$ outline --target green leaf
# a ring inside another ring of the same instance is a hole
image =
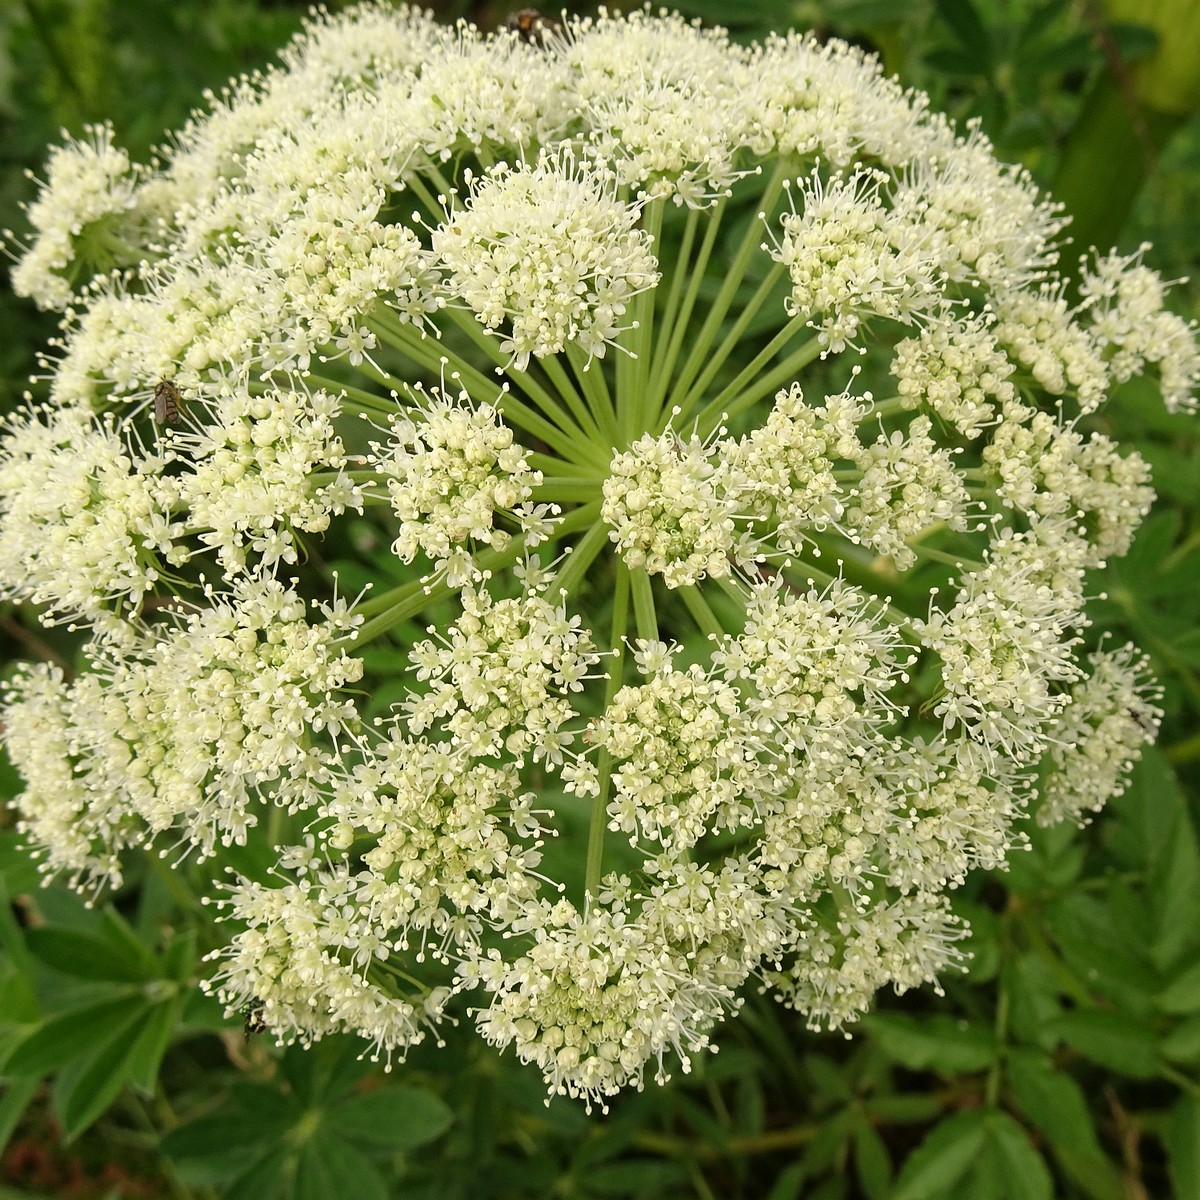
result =
[[[766,1200],[801,1200],[802,1194],[802,1189],[805,1173],[801,1164],[793,1163],[784,1169],[777,1178]]]
[[[629,1200],[640,1199],[657,1200],[673,1185],[682,1183],[686,1178],[684,1168],[677,1163],[658,1159],[637,1159],[631,1158],[598,1168],[587,1174],[588,1189],[592,1194]]]
[[[222,1200],[275,1200],[284,1181],[285,1169],[292,1156],[291,1148],[286,1146],[273,1149],[250,1165],[242,1174],[238,1176],[222,1194]]]
[[[15,1049],[6,1064],[5,1070],[12,1075],[41,1075],[95,1052],[114,1038],[129,1021],[132,1013],[142,1011],[143,1002],[139,1001],[135,990],[124,988],[118,996],[74,1009],[45,1021]]]
[[[64,1140],[69,1143],[87,1128],[110,1106],[127,1082],[129,1075],[129,1063],[141,1035],[141,1023],[145,1012],[145,1008],[131,1014],[124,1028],[85,1062],[71,1065],[71,1070],[62,1072],[57,1079],[53,1094],[53,1106],[63,1127]]]
[[[167,1001],[154,1005],[141,1030],[128,1065],[128,1074],[130,1082],[146,1094],[153,1094],[161,1061],[176,1027],[183,1004],[183,994],[178,994]]]
[[[893,1167],[891,1158],[883,1139],[869,1120],[862,1120],[856,1127],[854,1133],[854,1163],[861,1187],[868,1200],[884,1200],[889,1194],[893,1177]]]
[[[953,32],[967,54],[973,57],[985,71],[990,69],[993,59],[992,35],[984,24],[971,0],[936,0],[937,14]]]
[[[1156,1004],[1161,1011],[1174,1014],[1185,1014],[1200,1011],[1200,961],[1196,961],[1178,974],[1156,997]]]
[[[875,1037],[886,1054],[895,1061],[912,1069],[933,1069],[949,1075],[984,1069],[993,1063],[996,1053],[995,1037],[990,1030],[948,1017],[940,1016],[919,1019],[900,1014],[878,1013],[865,1018],[863,1023]]]
[[[188,930],[174,937],[163,953],[162,962],[163,975],[181,984],[189,984],[196,961],[196,930]]]
[[[988,1138],[1003,1164],[1007,1195],[1014,1200],[1053,1200],[1053,1179],[1044,1161],[1031,1143],[1027,1134],[1010,1116],[1000,1111],[988,1114],[987,1123]]]
[[[307,1142],[301,1152],[292,1191],[295,1200],[331,1200],[340,1196],[353,1197],[357,1200],[389,1200],[387,1186],[378,1172],[360,1152],[346,1142],[318,1133]]]
[[[283,1116],[277,1111],[268,1110],[260,1112],[239,1108],[239,1115],[215,1115],[198,1118],[169,1131],[159,1142],[160,1153],[170,1159],[208,1158],[234,1158],[240,1162],[246,1149],[282,1138],[292,1126],[292,1112]]]
[[[1084,1057],[1133,1078],[1149,1079],[1158,1074],[1159,1066],[1156,1038],[1152,1030],[1123,1014],[1092,1009],[1080,1009],[1063,1015],[1051,1023],[1049,1029]]]
[[[36,1093],[41,1081],[38,1077],[26,1077],[7,1081],[0,1099],[0,1153],[4,1150],[17,1124]]]
[[[435,1139],[452,1123],[453,1113],[441,1099],[431,1093],[413,1087],[395,1086],[360,1093],[330,1109],[323,1118],[323,1126],[365,1145],[394,1150],[412,1149]]]
[[[132,956],[121,953],[122,948],[110,942],[76,930],[60,927],[46,926],[27,930],[26,940],[32,954],[54,970],[79,978],[103,981],[140,982],[153,976],[154,972],[145,970],[145,964]]]
[[[1162,1132],[1162,1139],[1167,1151],[1169,1169],[1173,1185],[1174,1200],[1200,1200],[1200,1100],[1193,1096],[1184,1095],[1172,1110]]]
[[[929,1200],[962,1183],[970,1173],[986,1139],[985,1114],[981,1111],[970,1111],[957,1114],[940,1122],[906,1161],[890,1200]]]
[[[1180,956],[1195,943],[1200,923],[1200,854],[1197,849],[1196,835],[1185,809],[1181,804],[1166,852],[1161,861],[1157,863],[1148,883],[1148,892],[1155,914],[1158,933],[1151,946],[1151,954],[1158,965],[1165,968],[1177,962]]]
[[[1032,1050],[1013,1049],[1007,1059],[1007,1078],[1021,1112],[1052,1142],[1071,1146],[1087,1152],[1103,1155],[1082,1089],[1071,1076],[1055,1069],[1049,1056]]]
[[[1160,1041],[1160,1051],[1169,1061],[1200,1064],[1200,1015],[1195,1015],[1180,1023]]]
[[[105,908],[101,914],[101,923],[106,939],[131,962],[140,963],[147,977],[152,977],[158,973],[156,960],[150,949],[144,944],[130,924],[110,905]]]

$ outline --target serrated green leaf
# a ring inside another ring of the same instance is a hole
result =
[[[919,1019],[896,1013],[878,1013],[864,1018],[863,1022],[890,1058],[912,1069],[930,1069],[950,1074],[981,1070],[991,1065],[996,1056],[996,1042],[992,1031],[964,1021],[942,1016]]]
[[[1167,1151],[1169,1169],[1173,1185],[1173,1200],[1200,1200],[1200,1099],[1186,1094],[1174,1106],[1162,1131],[1162,1139]]]
[[[13,1052],[6,1064],[5,1070],[12,1075],[41,1075],[96,1052],[118,1034],[130,1020],[132,1013],[144,1011],[145,1005],[136,991],[124,987],[118,996],[74,1009],[46,1020],[29,1035]]]
[[[1125,1014],[1091,1009],[1081,1009],[1064,1014],[1051,1023],[1050,1030],[1084,1057],[1133,1078],[1153,1078],[1159,1071],[1156,1036],[1150,1028]]]
[[[435,1139],[452,1123],[453,1113],[439,1097],[417,1088],[401,1086],[390,1086],[360,1093],[328,1110],[323,1119],[323,1126],[362,1144],[396,1150],[412,1149]]]
[[[981,1111],[968,1111],[948,1118],[936,1126],[905,1162],[890,1200],[930,1200],[958,1186],[969,1176],[986,1139],[985,1114]]]
[[[1006,1194],[1014,1200],[1053,1200],[1053,1180],[1050,1172],[1041,1156],[1031,1143],[1025,1130],[1004,1112],[993,1112],[988,1115],[986,1128],[988,1137],[1003,1165],[1006,1183]]]
[[[329,1200],[344,1196],[364,1200],[388,1200],[388,1188],[379,1173],[364,1155],[352,1146],[335,1138],[317,1134],[307,1142],[301,1151],[291,1193],[295,1200]]]

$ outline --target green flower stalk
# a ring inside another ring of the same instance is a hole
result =
[[[20,826],[47,871],[90,893],[121,880],[125,852],[148,844],[205,865],[224,938],[208,986],[285,1041],[358,1032],[389,1062],[465,1008],[484,1038],[540,1068],[550,1089],[595,1101],[689,1063],[755,980],[821,1028],[852,1023],[881,986],[918,987],[961,962],[965,929],[946,899],[972,868],[1003,866],[1025,813],[1079,821],[1119,788],[1160,718],[1144,658],[1131,648],[1084,650],[1086,571],[1125,551],[1151,500],[1148,467],[1086,424],[1119,381],[1152,371],[1170,408],[1191,407],[1200,365],[1192,329],[1164,306],[1164,284],[1137,256],[1095,258],[1072,307],[1058,273],[1063,217],[972,128],[961,134],[852,47],[789,34],[750,48],[669,14],[568,20],[531,38],[441,27],[417,10],[370,4],[313,20],[275,69],[230,85],[147,168],[129,165],[106,134],[56,151],[13,279],[24,293],[63,312],[63,334],[46,358],[47,396],[10,419],[0,447],[0,560],[4,594],[87,632],[84,673],[30,664],[8,684],[3,737],[28,786],[16,802]],[[406,697],[381,714],[371,703],[402,649]],[[228,879],[223,856],[248,843],[271,871]],[[115,222],[137,247],[117,264],[95,251]],[[328,557],[374,583],[349,600]]]

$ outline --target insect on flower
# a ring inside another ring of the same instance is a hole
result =
[[[263,1018],[264,1005],[260,1002],[245,1005],[241,1012],[244,1017],[243,1031],[246,1037],[265,1032],[268,1028]]]
[[[182,403],[182,398],[178,389],[172,381],[164,378],[159,381],[155,388],[153,396],[155,422],[160,425],[167,424],[175,424],[179,422]]]
[[[533,45],[544,46],[547,34],[561,32],[560,22],[534,8],[524,8],[509,14],[502,27],[504,30],[516,33],[521,41]]]

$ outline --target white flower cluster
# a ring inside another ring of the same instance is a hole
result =
[[[710,462],[707,448],[696,438],[685,441],[669,429],[656,438],[646,433],[628,450],[614,457],[603,485],[602,517],[611,527],[610,536],[629,566],[662,576],[667,586],[674,588],[728,574],[737,542],[733,510],[721,493],[719,469]]]
[[[136,199],[139,175],[125,151],[114,144],[111,124],[87,127],[85,140],[69,141],[51,151],[39,197],[28,207],[27,216],[35,236],[11,274],[15,293],[32,298],[43,309],[64,309],[79,286],[86,284],[95,272],[129,264],[137,243]]]
[[[800,208],[783,216],[781,237],[772,257],[785,266],[792,282],[789,312],[808,318],[829,353],[838,353],[857,340],[863,319],[869,316],[887,317],[908,324],[930,313],[942,299],[933,279],[934,259],[926,248],[923,227],[905,220],[902,210],[886,205],[881,191],[891,178],[884,171],[865,170],[826,181],[815,169],[800,187]]]
[[[216,550],[219,562],[230,576],[246,569],[248,551],[262,567],[272,568],[278,563],[296,564],[298,556],[293,530],[317,534],[327,529],[331,518],[348,509],[362,511],[362,491],[346,474],[347,456],[334,426],[341,410],[337,399],[322,392],[260,391],[256,395],[239,389],[215,401],[211,422],[200,426],[192,437],[180,436],[174,441],[192,469],[178,478],[178,501],[187,506],[191,526],[199,530],[199,542]],[[313,485],[313,476],[324,469],[333,473],[329,482]]]
[[[131,845],[212,859],[216,993],[288,1041],[356,1031],[390,1060],[467,1009],[483,1038],[541,1069],[550,1090],[596,1101],[690,1063],[747,986],[764,986],[819,1028],[852,1023],[879,987],[914,988],[961,962],[964,927],[946,897],[975,868],[1003,867],[1025,812],[1077,821],[1119,790],[1161,716],[1144,659],[1129,647],[1086,652],[1085,572],[1126,551],[1152,499],[1148,465],[1100,431],[1113,387],[1148,370],[1173,410],[1193,407],[1200,353],[1143,251],[1085,262],[1078,303],[1057,268],[1064,217],[1022,171],[1001,165],[976,125],[960,134],[855,48],[794,34],[742,48],[720,30],[650,10],[547,23],[536,37],[439,26],[418,9],[372,2],[313,19],[275,68],[234,82],[145,167],[131,163],[103,128],[53,154],[13,279],[17,290],[64,313],[39,395],[0,429],[0,574],[3,597],[73,626],[83,667],[24,666],[6,688],[2,738],[27,787],[14,808],[34,853],[85,891],[119,881]],[[243,841],[270,871],[218,885]]]
[[[612,186],[590,168],[550,159],[510,169],[503,162],[476,183],[464,208],[449,213],[444,224],[434,231],[432,241],[452,295],[466,305],[490,331],[508,322],[512,332],[499,344],[502,351],[511,355],[518,370],[525,370],[530,358],[558,354],[570,341],[590,356],[601,357],[622,331],[621,322],[633,297],[658,283],[657,264],[646,232],[637,228],[638,208],[623,201]]]
[[[323,748],[311,735],[324,731],[336,738],[354,710],[336,691],[360,678],[362,665],[337,646],[336,624],[308,624],[308,607],[297,594],[274,580],[247,580],[236,585],[230,598],[180,618],[173,629],[107,651],[91,671],[68,682],[57,668],[37,668],[11,686],[4,733],[11,758],[30,784],[17,803],[21,826],[34,835],[51,869],[120,876],[113,850],[169,830],[202,856],[212,855],[218,845],[244,844],[265,800],[293,811],[313,806],[328,785],[338,761],[336,748]],[[50,748],[64,754],[52,773],[38,769]],[[70,827],[70,837],[45,836]]]
[[[1131,766],[1140,756],[1141,746],[1154,742],[1162,712],[1155,703],[1162,693],[1148,682],[1148,659],[1127,646],[1114,651],[1099,650],[1089,658],[1090,673],[1076,684],[1054,729],[1048,761],[1049,772],[1037,818],[1044,826],[1068,819],[1083,825],[1089,813],[1098,811],[1107,800],[1124,792]]]
[[[527,507],[533,488],[542,482],[542,473],[529,468],[528,454],[492,405],[471,406],[469,394],[461,392],[457,404],[435,395],[418,408],[419,423],[406,414],[389,417],[390,438],[386,446],[376,445],[368,460],[382,476],[400,529],[391,549],[403,561],[410,564],[420,550],[433,562],[435,571],[445,571],[452,587],[468,583],[474,570],[471,542],[503,551],[512,540],[509,532],[497,526],[497,515],[504,514],[519,526],[535,513]]]
[[[154,455],[139,457],[123,442],[112,419],[96,419],[86,408],[63,407],[19,413],[8,421],[0,451],[0,595],[45,605],[52,616],[104,621],[114,601],[136,605],[160,580],[165,564],[178,564],[178,522],[171,520],[174,487],[160,476],[163,459]]]

